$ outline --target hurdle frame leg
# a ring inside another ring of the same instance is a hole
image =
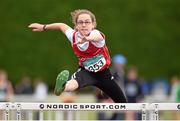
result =
[[[153,104],[154,109],[153,112],[153,120],[158,121],[159,121],[159,115],[158,104]]]
[[[8,121],[10,116],[9,117],[10,104],[8,103],[6,103],[5,106],[4,119],[6,121]]]
[[[16,120],[20,121],[21,119],[21,104],[17,103],[16,106]]]
[[[142,104],[142,105],[141,115],[142,121],[146,121],[147,119],[147,104]]]

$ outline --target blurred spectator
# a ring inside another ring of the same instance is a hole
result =
[[[177,87],[176,96],[176,102],[179,103],[180,103],[180,82],[179,82]],[[176,113],[176,119],[179,120],[180,120],[180,112],[178,110]],[[179,79],[178,78],[178,80],[179,80]]]
[[[127,72],[127,75],[125,79],[125,92],[129,103],[136,103],[141,101],[143,96],[142,93],[140,82],[138,75],[138,71],[136,67],[133,66],[129,68]],[[128,113],[127,111],[126,119],[129,120],[140,120],[138,116],[138,119],[136,113],[129,111]]]
[[[9,101],[10,101],[13,95],[13,88],[10,81],[8,81],[8,76],[6,72],[7,71],[1,70],[0,71],[0,102]]]
[[[98,103],[112,103],[113,102],[107,95],[103,93],[100,89],[96,88],[95,91],[96,89],[96,98]],[[97,118],[99,120],[105,120],[109,119],[106,114],[106,112],[100,111],[99,113],[98,111]]]
[[[32,95],[33,93],[33,88],[31,78],[28,76],[23,76],[21,82],[16,85],[15,88],[15,92],[16,94],[27,95]],[[23,117],[23,121],[24,120],[28,118],[28,111],[23,111],[22,113]]]
[[[60,96],[60,101],[61,99],[63,103],[75,103],[76,96],[75,95],[73,92],[63,92]],[[64,120],[70,120],[68,121],[75,119],[75,116],[76,112],[75,111],[67,110],[63,112],[65,113],[63,114],[64,116]]]
[[[177,87],[176,96],[176,102],[179,103],[180,103],[180,82],[179,82]]]
[[[126,95],[128,99],[129,104],[130,103],[134,103],[139,102],[142,98],[143,97],[141,88],[141,84],[138,76],[138,72],[137,68],[133,66],[134,67],[130,67],[127,72],[127,75],[125,79],[125,89]]]
[[[153,99],[152,102],[158,102],[156,103],[161,102],[167,101],[168,96],[169,92],[169,84],[167,80],[163,79],[154,79],[152,83],[152,85],[151,89],[152,87],[151,92],[151,99]]]
[[[116,54],[118,55],[113,56],[112,61],[112,65],[111,72],[116,82],[122,90],[125,94],[124,85],[125,72],[125,68],[127,61],[127,60],[125,56],[121,54]],[[123,112],[118,112],[120,113],[113,113],[112,118],[111,116],[111,120],[124,120],[125,118],[125,116]]]
[[[21,82],[16,85],[15,88],[15,93],[18,94],[33,94],[33,89],[32,82],[30,78],[31,77],[25,76],[24,76],[21,81]]]
[[[13,89],[10,81],[8,81],[8,76],[5,70],[0,70],[0,102],[12,101],[11,100],[11,99],[13,95]],[[3,114],[2,110],[1,112],[0,110],[0,120],[3,120],[4,119]]]
[[[170,101],[176,103],[180,103],[180,84],[178,76],[173,76],[170,81],[171,83],[171,90],[170,97]],[[172,112],[174,118],[176,119],[174,120],[179,120],[180,118],[180,112],[178,111],[173,112],[175,111]]]
[[[48,92],[48,88],[46,83],[44,83],[42,79],[38,78],[36,79],[35,79],[34,94],[37,101],[45,101],[46,97],[47,99]]]
[[[178,88],[179,84],[179,80],[177,76],[173,76],[170,80],[171,85],[170,98],[171,103],[172,102],[176,102],[177,97],[177,93],[176,95]]]
[[[126,57],[121,54],[119,54],[115,55],[112,59],[112,65],[111,72],[113,76],[115,79],[115,80],[119,86],[124,92],[124,81],[125,71],[125,67],[127,62]]]
[[[150,95],[150,91],[151,87],[150,89],[150,83],[144,80],[141,85],[141,89],[143,96],[147,96]]]
[[[46,83],[44,83],[42,79],[38,78],[37,77],[34,81],[34,96],[36,101],[42,102],[46,100],[48,93],[48,88]],[[39,120],[40,115],[38,110],[35,114],[35,119],[38,120]]]

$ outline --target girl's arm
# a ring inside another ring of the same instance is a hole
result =
[[[80,36],[78,37],[82,39],[77,43],[80,44],[81,44],[87,41],[91,41],[96,42],[104,40],[103,36],[101,35],[99,31],[95,30],[93,30],[90,34],[89,36]]]
[[[67,29],[71,29],[71,27],[70,27],[66,24],[62,23],[58,23],[46,24],[33,23],[28,26],[28,27],[32,29],[32,31],[39,32],[41,32],[47,30],[61,30],[64,34]]]
[[[90,35],[84,38],[88,41],[95,41],[93,42],[102,41],[104,38],[103,37],[98,30],[93,30],[90,34]]]

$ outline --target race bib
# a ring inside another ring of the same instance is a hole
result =
[[[85,69],[92,72],[97,72],[101,69],[102,69],[103,66],[106,65],[106,61],[103,55],[101,55],[103,54],[99,55],[90,59],[88,59],[85,61],[83,63]]]

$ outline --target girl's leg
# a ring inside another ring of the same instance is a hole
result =
[[[105,93],[116,103],[127,103],[126,97],[125,96],[122,90],[121,89],[114,80],[113,78],[112,80],[112,76],[109,70],[110,69],[107,69],[103,71],[104,72],[99,73],[97,77],[98,79],[98,84],[96,86],[99,88]]]
[[[96,83],[96,79],[92,77],[91,73],[90,73],[84,69],[78,69],[78,71],[73,74],[71,78],[72,79],[68,81],[69,77],[69,71],[65,70],[59,73],[58,78],[57,76],[56,83],[54,93],[58,96],[64,91],[74,91],[74,90],[82,88],[88,86],[92,85]]]
[[[65,71],[60,72],[57,77],[56,81],[55,90],[54,88],[54,93],[58,96],[64,91],[72,91],[78,88],[78,84],[76,80],[72,80],[68,81],[69,77],[69,71],[67,70],[63,70]]]
[[[115,84],[114,80],[111,80],[107,81],[105,83],[105,80],[103,84],[102,82],[98,87],[105,93],[116,103],[127,103],[126,96],[125,98],[124,94],[120,88],[121,87],[118,87],[116,83]]]

